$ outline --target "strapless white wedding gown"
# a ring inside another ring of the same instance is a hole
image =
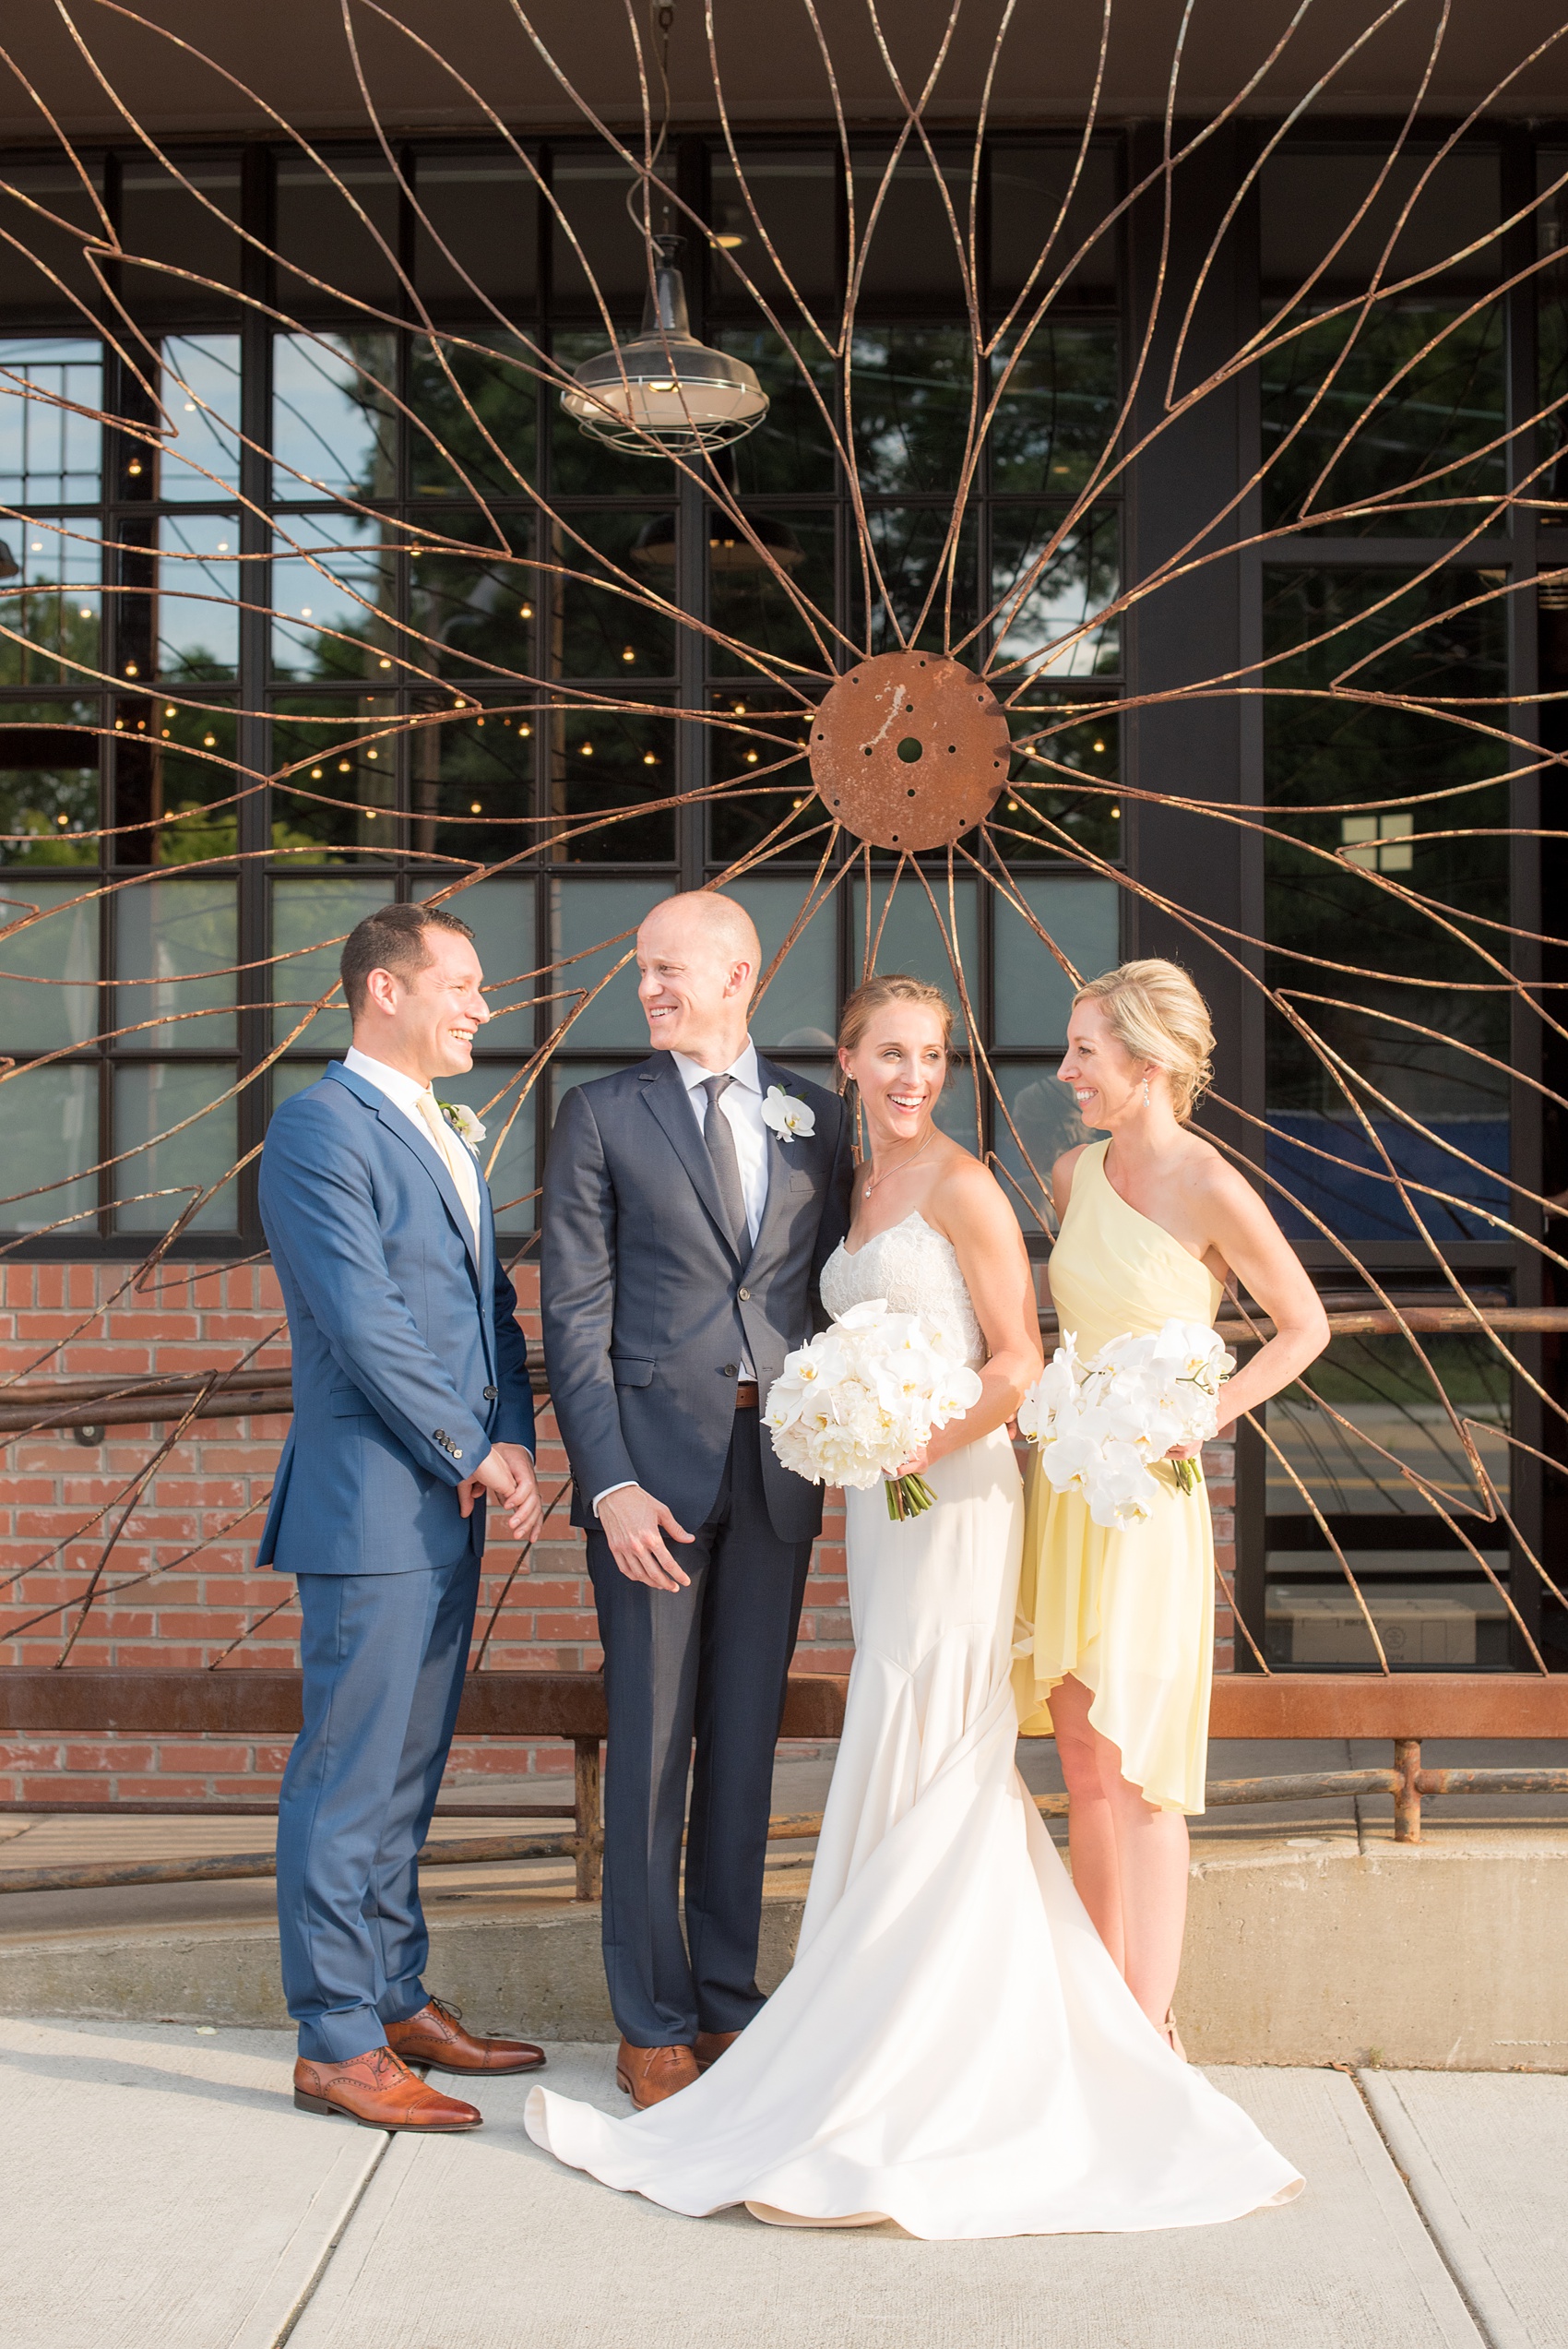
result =
[[[926,1472],[938,1503],[914,1520],[890,1521],[880,1488],[848,1494],[848,1576],[856,1649],[844,1727],[793,1969],[742,2036],[695,2084],[657,2106],[623,2119],[536,2086],[526,2105],[529,2135],[565,2163],[688,2216],[746,2202],[759,2217],[818,2224],[890,2217],[915,2236],[942,2240],[1066,2231],[1137,2231],[1228,2220],[1300,2192],[1301,2179],[1241,2110],[1172,2054],[1141,2012],[1095,1933],[1015,1767],[1016,1717],[1009,1675],[1024,1517],[1019,1477],[1006,1432],[998,1430]],[[873,1296],[935,1319],[972,1364],[984,1361],[984,1343],[951,1245],[916,1215],[826,1266],[823,1300],[836,1314]]]

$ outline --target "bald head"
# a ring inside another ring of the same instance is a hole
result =
[[[693,891],[665,899],[650,912],[637,933],[639,990],[653,1048],[679,1050],[715,1072],[730,1067],[745,1044],[749,1007],[760,972],[761,951],[755,925],[738,900],[709,891]]]

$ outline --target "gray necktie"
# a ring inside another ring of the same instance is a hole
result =
[[[708,1098],[703,1128],[704,1138],[715,1170],[719,1194],[738,1255],[743,1258],[749,1252],[749,1231],[742,1184],[732,1130],[719,1105],[721,1097],[734,1080],[728,1074],[705,1078],[702,1088]]]

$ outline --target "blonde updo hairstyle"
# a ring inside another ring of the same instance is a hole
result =
[[[906,973],[887,973],[872,977],[856,989],[845,1002],[839,1023],[837,1047],[842,1054],[855,1052],[876,1014],[893,1003],[911,1003],[933,1011],[940,1024],[944,1052],[951,1062],[954,1010],[942,990]],[[840,1068],[839,1091],[850,1091],[854,1082]]]
[[[1177,1120],[1186,1123],[1213,1079],[1212,1058],[1215,1038],[1206,1004],[1190,976],[1172,961],[1151,958],[1126,962],[1077,990],[1074,1006],[1087,1001],[1098,1003],[1115,1038],[1134,1059],[1156,1063],[1168,1078]]]

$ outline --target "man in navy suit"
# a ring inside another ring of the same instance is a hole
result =
[[[604,1656],[609,1716],[603,1943],[611,2001],[622,2034],[617,2078],[640,2108],[677,2093],[725,2049],[763,2002],[755,1975],[774,1752],[822,1493],[780,1464],[760,1424],[759,1401],[819,1316],[819,1271],[849,1223],[850,1130],[841,1100],[759,1055],[746,1030],[761,961],[756,932],[742,905],[711,891],[666,899],[640,927],[636,957],[653,1058],[567,1091],[556,1121],[544,1186],[542,1293],[546,1364],[575,1482],[574,1522],[585,1527]],[[683,1940],[677,1884],[695,1738]]]
[[[416,1870],[453,1734],[471,1635],[489,1496],[505,1508],[514,1539],[533,1541],[542,1522],[532,1462],[533,1407],[514,1289],[497,1253],[489,1191],[475,1154],[434,1097],[434,1083],[471,1068],[473,1035],[490,1016],[469,927],[441,907],[399,903],[367,917],[347,939],[340,970],[355,1040],[344,1061],[279,1107],[267,1132],[260,1173],[260,1210],[286,1306],[292,1347],[293,1415],[256,1561],[298,1578],[304,1718],[280,1790],[277,1879],[284,1989],[300,2031],[294,2104],[381,2128],[448,2130],[479,2126],[479,2111],[424,2084],[409,2064],[470,2075],[534,2069],[544,2057],[529,2043],[478,2038],[422,1984],[428,1946]]]

